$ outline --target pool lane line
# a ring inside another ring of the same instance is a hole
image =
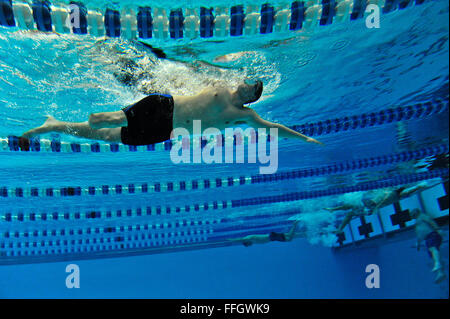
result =
[[[164,205],[147,206],[130,209],[125,211],[112,209],[91,211],[83,213],[77,212],[70,212],[62,213],[58,212],[46,213],[5,213],[0,217],[2,222],[39,222],[46,221],[50,222],[58,220],[106,219],[117,217],[134,217],[154,215],[175,215],[186,213],[194,214],[212,212],[228,208],[232,209],[260,205],[314,199],[329,196],[341,195],[347,193],[351,193],[414,183],[430,179],[439,178],[448,178],[449,174],[448,169],[435,169],[437,170],[381,178],[374,181],[364,182],[351,186],[338,187],[319,190],[295,192],[286,193],[278,195],[264,196],[240,199],[228,200],[218,200],[214,201],[176,206]]]
[[[157,247],[175,245],[193,244],[201,242],[206,242],[226,232],[246,230],[245,231],[254,233],[254,229],[269,228],[273,230],[293,224],[288,220],[279,220],[268,223],[248,226],[238,225],[228,226],[224,225],[238,222],[241,218],[226,218],[209,223],[194,224],[190,223],[177,225],[173,223],[150,224],[145,222],[107,227],[96,227],[92,225],[84,228],[79,226],[66,228],[52,224],[53,229],[16,231],[8,230],[0,234],[0,257],[37,257],[43,255],[81,253],[104,252],[127,249]],[[279,217],[298,214],[291,209],[275,216]],[[251,216],[253,220],[265,221],[264,216]],[[213,229],[214,225],[223,225],[221,228]],[[53,238],[61,235],[64,238]],[[182,227],[192,227],[187,229]]]
[[[292,221],[286,220],[276,220],[267,225],[267,219],[272,217],[277,219],[296,215],[300,212],[291,209],[275,214],[270,215],[266,214],[249,216],[239,216],[232,218],[213,218],[213,216],[205,220],[187,220],[186,217],[177,221],[163,222],[136,221],[123,224],[125,220],[115,221],[114,226],[108,226],[101,223],[97,225],[92,224],[83,226],[73,225],[55,224],[55,223],[43,225],[45,228],[35,229],[36,225],[27,229],[16,230],[12,229],[6,229],[0,233],[0,249],[4,249],[12,241],[18,243],[21,239],[32,240],[28,243],[44,241],[51,241],[57,245],[61,244],[68,245],[68,241],[72,241],[71,245],[76,243],[71,240],[77,240],[81,236],[85,236],[90,237],[85,239],[98,239],[99,243],[110,242],[112,240],[106,240],[109,236],[111,239],[117,236],[123,237],[115,241],[123,241],[124,237],[130,240],[137,234],[144,235],[149,232],[148,236],[138,236],[145,239],[195,235],[208,234],[215,232],[228,232],[242,230],[242,221],[265,222],[265,224],[252,224],[252,227],[258,227],[282,224],[285,225],[292,224]],[[60,237],[65,237],[65,243]],[[214,229],[217,225],[222,227]],[[61,242],[55,242],[58,238]]]
[[[148,234],[143,234],[124,237],[115,237],[114,240],[108,240],[104,238],[83,239],[41,240],[16,243],[9,242],[5,244],[5,248],[0,249],[0,265],[51,262],[69,260],[108,258],[124,256],[140,255],[161,252],[177,251],[190,249],[218,247],[234,244],[228,240],[221,242],[225,245],[217,245],[218,236],[211,236],[207,230],[203,232],[189,232],[191,237],[181,238],[179,234],[165,233],[161,233],[152,235]],[[278,224],[267,229],[266,232],[276,231],[281,232],[286,228]],[[241,234],[235,234],[237,237]]]
[[[425,0],[340,0],[294,1],[283,4],[269,4],[271,3],[212,7],[178,8],[167,9],[142,5],[128,5],[118,9],[110,6],[100,9],[74,1],[67,5],[61,4],[54,5],[49,1],[34,1],[30,4],[24,1],[0,0],[0,25],[12,29],[38,30],[46,33],[73,34],[78,36],[89,35],[96,37],[121,37],[129,40],[138,39],[149,41],[165,41],[170,40],[179,42],[185,40],[190,42],[196,39],[252,38],[273,34],[289,34],[301,30],[307,30],[347,21],[362,20],[366,15],[365,11],[368,5],[377,5],[383,14],[423,4]],[[72,24],[66,22],[71,20]]]
[[[375,181],[363,182],[353,186],[349,186],[313,191],[294,192],[280,195],[265,196],[236,200],[231,200],[232,208],[245,207],[265,204],[285,202],[319,198],[322,197],[363,191],[367,191],[381,188],[392,187],[400,185],[413,183],[436,178],[448,178],[449,174],[448,169],[437,169],[437,170],[405,175],[399,175],[380,179]]]
[[[33,257],[50,256],[63,256],[67,254],[83,255],[87,255],[99,253],[107,254],[132,249],[142,250],[150,248],[175,247],[185,245],[192,245],[200,243],[207,243],[211,241],[227,240],[231,238],[230,235],[226,236],[219,233],[215,233],[211,228],[207,230],[192,230],[170,233],[165,232],[156,233],[124,234],[113,237],[57,239],[47,239],[29,240],[18,242],[2,242],[0,245],[0,264],[8,264],[14,261],[14,259],[31,258],[28,262],[33,262]],[[284,221],[253,227],[249,227],[247,231],[236,234],[232,234],[232,238],[244,236],[248,234],[267,233],[274,231],[280,232],[286,229],[286,226],[292,224],[292,222]],[[96,256],[90,256],[92,259]]]
[[[389,124],[397,122],[426,118],[443,112],[448,110],[449,104],[448,98],[444,99],[436,99],[423,103],[418,103],[407,106],[385,109],[377,112],[365,113],[359,115],[349,116],[321,121],[313,123],[289,126],[292,129],[302,134],[309,136],[322,136]],[[50,140],[46,139],[33,138],[25,142],[19,137],[11,135],[6,138],[0,138],[0,151],[23,152],[37,153],[41,152],[62,153],[105,153],[134,152],[152,152],[171,151],[174,145],[179,148],[182,144],[182,140],[169,140],[159,143],[140,146],[129,145],[125,145],[121,143],[101,143],[97,142],[89,143],[63,142],[57,139]],[[208,141],[214,142],[224,148],[228,145],[239,145],[244,143],[244,137],[237,138],[237,135],[226,137],[222,134],[210,139],[202,137],[201,142],[199,138],[194,138],[192,142],[194,149],[199,148],[203,149],[207,145]],[[256,130],[247,141],[252,144],[260,142]],[[270,143],[270,135],[266,135],[264,139],[266,143]]]
[[[267,219],[273,217],[277,218],[297,215],[300,211],[291,209],[275,214],[265,214],[249,216],[239,216],[232,218],[209,218],[205,220],[187,220],[186,217],[177,221],[153,223],[146,221],[135,221],[131,224],[117,224],[117,220],[114,226],[106,226],[102,224],[97,225],[75,226],[52,224],[43,225],[51,228],[39,229],[24,229],[20,230],[6,229],[0,233],[0,248],[5,248],[5,244],[10,244],[2,240],[14,240],[27,239],[37,241],[48,240],[52,237],[67,236],[71,236],[78,239],[79,236],[90,236],[90,239],[94,239],[96,235],[113,237],[117,235],[125,236],[125,232],[130,236],[135,233],[151,231],[153,235],[145,236],[146,239],[157,238],[156,234],[166,234],[159,238],[189,235],[194,234],[206,234],[214,232],[226,232],[239,230],[243,230],[241,222],[267,221]],[[292,225],[292,221],[283,220],[279,220],[271,224],[277,224],[281,222],[285,222]],[[222,228],[212,229],[217,225],[223,225]],[[99,240],[108,237],[98,237]],[[57,246],[60,243],[54,242]],[[105,243],[103,239],[100,243]],[[259,226],[262,224],[252,225]],[[60,238],[52,238],[55,240]],[[110,240],[105,242],[112,242]],[[66,245],[69,243],[62,243]],[[237,225],[233,224],[240,223]]]
[[[214,229],[210,223],[209,228],[181,229],[172,229],[166,227],[163,231],[148,224],[121,225],[114,227],[107,227],[65,228],[28,231],[21,232],[12,230],[5,232],[0,239],[0,257],[13,257],[17,258],[32,257],[38,257],[44,255],[85,254],[116,251],[117,250],[155,248],[165,246],[193,244],[212,240],[216,241],[220,238],[240,237],[244,234],[254,234],[258,232],[282,231],[294,222],[287,220],[278,220],[272,222],[248,226],[238,225]],[[224,235],[222,234],[238,231],[241,233]],[[60,238],[50,238],[57,236],[71,236]],[[277,214],[277,218],[284,214]],[[0,265],[4,262],[1,258]],[[254,217],[260,219],[260,215]],[[229,224],[231,219],[227,219]],[[219,220],[215,225],[219,225]]]
[[[406,151],[398,153],[335,163],[314,168],[298,169],[271,174],[262,174],[246,176],[209,179],[171,182],[141,183],[137,183],[81,187],[82,186],[49,187],[44,188],[34,187],[12,187],[0,186],[0,198],[26,198],[49,197],[70,197],[104,195],[139,194],[186,191],[210,189],[281,181],[338,174],[351,171],[416,160],[420,160],[429,157],[445,154],[449,152],[449,147],[446,143],[441,145],[428,147],[413,151]]]

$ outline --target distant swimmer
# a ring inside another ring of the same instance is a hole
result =
[[[309,143],[322,144],[321,142],[297,132],[281,124],[270,122],[261,118],[253,109],[244,106],[244,104],[256,102],[262,94],[264,84],[260,81],[245,81],[235,91],[227,88],[210,87],[193,96],[174,96],[156,93],[148,96],[137,102],[118,111],[112,112],[95,113],[90,115],[88,121],[76,123],[60,121],[49,116],[43,125],[23,133],[21,141],[25,142],[34,136],[50,132],[58,132],[84,138],[114,142],[119,142],[130,145],[146,145],[160,142],[170,139],[173,128],[184,128],[192,134],[193,120],[200,120],[202,126],[217,128],[222,131],[226,128],[244,125],[255,128],[277,128],[279,138],[295,138]]]
[[[332,212],[339,211],[348,211],[341,224],[335,232],[340,234],[349,222],[355,217],[370,215],[374,213],[378,213],[378,209],[391,205],[400,200],[411,196],[416,193],[435,186],[437,184],[429,185],[425,182],[408,188],[403,187],[384,189],[378,189],[369,191],[364,194],[360,203],[344,203],[338,206],[324,209]]]
[[[297,219],[293,224],[291,228],[288,233],[283,233],[271,232],[270,234],[254,235],[249,235],[244,237],[238,238],[230,239],[230,241],[235,242],[240,242],[247,247],[253,244],[262,244],[267,243],[272,241],[287,242],[292,240],[295,234],[296,228],[299,222]]]
[[[414,209],[411,213],[412,218],[416,219],[415,228],[416,233],[417,237],[417,250],[420,250],[421,241],[425,241],[429,256],[431,257],[434,263],[432,271],[436,273],[435,283],[439,283],[443,281],[446,277],[441,261],[439,249],[442,242],[442,236],[439,227],[433,219],[433,218],[418,209]]]

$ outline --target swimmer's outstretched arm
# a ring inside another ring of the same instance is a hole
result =
[[[244,237],[235,238],[231,238],[227,240],[229,241],[235,242],[250,241],[259,241],[264,240],[269,236],[262,234],[264,235],[248,235]]]
[[[278,128],[279,137],[286,138],[297,138],[309,143],[313,143],[321,145],[324,144],[310,137],[306,136],[291,129],[281,124],[271,122],[263,119],[253,110],[249,110],[249,117],[247,120],[249,125],[256,129],[259,128]]]
[[[433,184],[424,182],[419,184],[403,190],[400,195],[401,198],[405,198],[410,196],[417,192],[420,192],[426,190],[442,183],[441,181],[438,182]]]
[[[323,209],[333,212],[334,211],[345,210],[349,210],[354,208],[354,206],[353,205],[345,204],[343,205],[342,205],[334,207],[329,207]]]
[[[244,237],[230,238],[226,239],[231,242],[241,242],[249,239],[247,238],[250,236],[246,236]]]

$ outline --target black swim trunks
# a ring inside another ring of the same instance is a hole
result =
[[[173,129],[173,119],[174,101],[172,96],[163,94],[152,94],[134,104],[122,109],[126,116],[129,126],[121,128],[121,139],[123,144],[132,145],[145,145],[152,144],[168,140]]]
[[[283,233],[281,233],[271,232],[269,236],[270,241],[276,241],[285,242],[286,240],[285,234]]]
[[[426,236],[425,241],[426,246],[428,249],[432,247],[434,247],[437,249],[439,249],[442,243],[442,238],[440,234],[438,232],[434,231],[433,231]],[[428,250],[428,252],[431,258],[431,254]]]

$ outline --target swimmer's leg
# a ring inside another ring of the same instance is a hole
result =
[[[432,272],[436,272],[436,276],[434,282],[437,284],[443,281],[446,277],[446,275],[444,271],[444,268],[441,263],[439,249],[436,247],[429,247],[429,251],[434,262],[434,266],[432,270]]]
[[[111,128],[94,129],[86,122],[82,122],[76,123],[59,121],[49,115],[47,119],[43,125],[25,132],[21,137],[30,138],[42,134],[52,132],[57,132],[71,135],[79,137],[98,140],[102,140],[112,142],[121,142],[121,127]]]
[[[435,247],[430,247],[429,250],[434,263],[434,268],[433,266],[432,272],[434,272],[440,270],[442,267],[440,260],[440,255],[439,250]]]
[[[440,268],[437,272],[436,277],[434,282],[437,284],[442,282],[446,277],[446,275],[444,271],[443,272],[443,268]]]
[[[353,213],[351,212],[349,213],[347,213],[338,229],[333,232],[337,234],[339,233],[342,233],[344,228],[349,224],[353,217]]]
[[[126,116],[123,110],[113,112],[104,112],[91,114],[89,117],[88,123],[91,127],[95,129],[108,128],[115,128],[124,126],[128,125]]]

